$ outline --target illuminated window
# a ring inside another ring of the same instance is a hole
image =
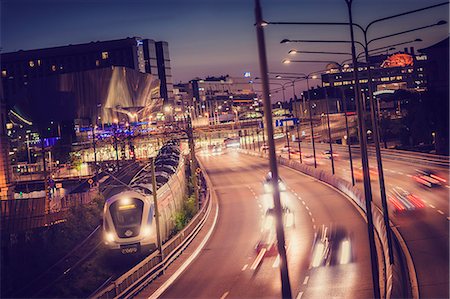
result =
[[[109,53],[107,52],[102,52],[102,59],[104,59],[104,60],[109,58]]]
[[[30,67],[34,67],[35,65],[34,61],[30,60],[32,61],[29,61],[29,65]]]
[[[56,65],[52,65],[51,67],[52,71],[56,71]]]
[[[41,60],[39,58],[37,61],[38,66],[41,66]]]
[[[342,82],[334,82],[334,86],[341,86],[342,84]]]
[[[330,83],[325,82],[324,81],[323,86],[328,87],[326,86],[330,86]]]
[[[366,79],[363,79],[359,80],[359,83],[366,83],[369,81]]]
[[[100,64],[99,60],[95,60],[97,61],[95,62],[96,66],[99,66]]]
[[[383,82],[389,81],[391,79],[388,77],[382,77],[381,80]]]
[[[396,80],[401,80],[404,78],[401,76],[396,76]]]
[[[2,70],[2,76],[5,77],[7,76],[7,71],[6,70]]]

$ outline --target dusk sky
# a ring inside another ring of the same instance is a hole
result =
[[[135,36],[167,41],[169,45],[174,83],[184,82],[196,77],[227,74],[234,76],[242,76],[245,71],[250,71],[253,77],[259,76],[259,71],[254,24],[253,0],[194,0],[190,1],[182,0],[127,1],[111,0],[76,1],[68,0],[2,0],[1,5],[1,44],[2,52],[7,52],[97,41],[116,39]],[[349,39],[348,27],[286,26],[270,26],[265,29],[270,71],[300,72],[305,73],[323,69],[326,64],[298,63],[284,66],[281,62],[287,55],[288,50],[294,48],[312,51],[337,51],[350,52],[349,44],[280,44],[281,39]],[[268,21],[315,21],[346,22],[348,17],[344,0],[262,0],[264,18]],[[365,25],[375,19],[443,2],[442,0],[354,0],[354,19],[357,24]],[[373,27],[369,34],[369,39],[435,23],[440,20],[448,20],[448,6],[443,6],[438,8],[384,22]],[[409,44],[418,49],[432,45],[448,36],[448,24],[372,43],[373,48],[421,38],[424,42]],[[350,56],[331,56],[312,54],[297,55],[292,59],[327,60],[343,61]],[[404,46],[400,46],[397,50],[403,50]]]

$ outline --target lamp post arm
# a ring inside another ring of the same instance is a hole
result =
[[[367,25],[363,31],[366,33],[364,34],[366,34],[369,28],[376,23],[383,21],[410,14],[422,11],[449,4],[449,2],[443,2],[438,4],[437,4],[422,8],[406,12],[390,16],[378,19],[371,22]]]
[[[328,26],[341,25],[347,26],[350,24],[347,22],[267,22],[267,24],[276,25],[330,25]],[[352,25],[358,28],[364,32],[364,28],[358,24],[354,23]]]
[[[371,43],[375,41],[391,37],[404,34],[411,32],[428,28],[433,27],[438,25],[436,24],[431,24],[433,25],[428,25],[419,27],[412,29],[403,31],[380,37],[369,40],[366,44],[367,46]],[[366,34],[365,37],[366,39]]]

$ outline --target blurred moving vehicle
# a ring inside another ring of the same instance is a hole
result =
[[[353,172],[354,172],[354,175],[355,181],[363,181],[363,172],[362,167],[360,168],[355,168]],[[369,170],[370,180],[378,180],[378,172],[376,168],[370,167],[369,166]]]
[[[307,165],[314,165],[314,156],[311,154],[304,154],[303,157],[302,162]],[[324,163],[320,161],[320,160],[316,158],[316,163],[317,165],[321,165]]]
[[[428,188],[437,187],[441,186],[442,184],[448,182],[443,178],[441,177],[434,171],[426,169],[427,170],[416,169],[416,175],[412,176],[413,180],[420,184],[420,185],[428,187]]]
[[[344,227],[336,226],[327,226],[323,225],[315,235],[312,252],[311,261],[311,267],[316,268],[321,266],[340,265],[352,263],[353,258],[351,236]]]
[[[214,145],[213,147],[212,145],[211,151],[210,149],[212,155],[218,155],[222,154],[222,147],[218,145]]]
[[[260,149],[262,150],[260,151],[266,152],[264,151],[268,151],[269,147],[267,144],[263,144]]]
[[[261,231],[262,231],[262,235],[255,248],[258,255],[263,248],[266,250],[265,255],[268,256],[275,256],[278,252],[277,248],[276,231],[276,222],[275,209],[271,208],[267,209],[263,219]],[[282,219],[284,227],[288,228],[294,226],[294,214],[287,207],[283,207],[282,212]]]
[[[271,172],[269,172],[264,179],[263,184],[264,192],[267,193],[271,193],[273,192],[273,188],[271,183],[272,179],[272,175]],[[279,191],[282,192],[286,191],[286,186],[283,180],[279,177],[278,180]]]
[[[331,152],[330,150],[326,150],[322,152],[322,155],[327,158],[330,159],[331,159]],[[339,154],[338,154],[334,152],[333,151],[333,155],[332,155],[334,159],[338,158],[339,156]]]
[[[388,196],[388,200],[395,215],[404,215],[413,213],[417,214],[418,213],[423,213],[425,209],[425,205],[421,199],[400,187],[394,187]]]
[[[231,138],[226,138],[224,141],[224,146],[227,148],[239,148],[240,146],[240,138],[238,137],[233,137]]]

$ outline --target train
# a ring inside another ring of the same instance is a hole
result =
[[[105,245],[113,251],[119,251],[123,254],[131,254],[154,249],[157,245],[154,199],[152,193],[151,163],[149,163],[134,176],[127,189],[106,199],[103,214],[103,234]],[[163,241],[169,237],[174,227],[174,215],[181,210],[186,189],[185,165],[183,156],[180,150],[179,140],[171,140],[161,147],[155,159],[155,173],[161,237]]]

